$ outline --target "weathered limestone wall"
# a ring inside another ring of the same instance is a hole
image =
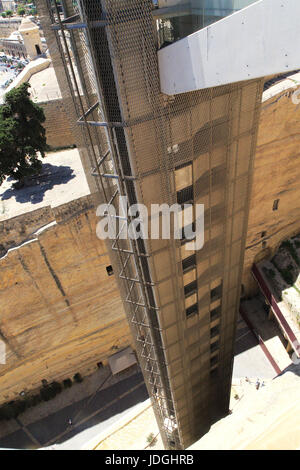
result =
[[[282,241],[300,232],[300,104],[293,103],[292,97],[297,89],[300,89],[300,74],[297,74],[298,80],[288,79],[289,88],[264,101],[261,114],[257,148],[255,160],[255,166],[251,202],[245,258],[243,282],[245,294],[251,295],[257,292],[257,286],[251,275],[250,270],[254,261],[273,255]],[[278,199],[278,210],[273,210],[273,203]]]
[[[25,240],[34,237],[34,233],[40,228],[55,220],[53,209],[49,205],[38,209],[0,222],[0,256],[2,256],[11,248],[20,245]]]
[[[22,244],[11,249],[0,260],[0,337],[6,344],[6,365],[0,364],[0,403],[13,399],[23,390],[29,391],[41,386],[41,379],[51,381],[72,377],[77,371],[86,376],[97,368],[97,362],[106,363],[107,357],[115,352],[117,347],[122,348],[131,344],[131,338],[114,275],[109,277],[105,268],[111,264],[103,241],[97,239],[95,234],[96,218],[94,209],[89,207],[91,200],[89,195],[51,210],[55,220],[43,229],[39,230],[26,242],[26,232]],[[28,228],[21,215],[20,227],[25,226],[25,233]],[[16,231],[11,238],[20,240],[21,235]]]
[[[44,109],[46,120],[43,125],[46,130],[47,143],[52,147],[64,147],[71,146],[75,144],[75,139],[71,127],[70,122],[65,109],[62,98],[55,100],[50,100],[46,102],[41,102],[37,103]]]
[[[78,214],[91,210],[93,207],[93,203],[92,196],[84,196],[70,202],[54,207],[46,206],[21,215],[0,221],[0,257],[4,255],[10,248],[16,247],[26,241],[36,238],[36,231],[53,222],[64,222],[73,217],[75,213]]]

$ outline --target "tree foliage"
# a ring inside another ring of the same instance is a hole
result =
[[[18,15],[23,16],[24,16],[26,12],[24,7],[20,6],[21,7],[18,7],[17,11]]]
[[[33,175],[39,173],[42,167],[42,163],[40,159],[45,156],[45,152],[48,148],[46,141],[45,130],[42,124],[45,120],[44,110],[32,101],[28,91],[29,83],[25,83],[5,94],[4,103],[0,109],[0,186],[8,175],[12,177],[22,184],[27,176]]]

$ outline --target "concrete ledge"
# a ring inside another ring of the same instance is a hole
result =
[[[16,78],[7,89],[6,88],[5,94],[11,90],[12,89],[22,84],[23,83],[28,82],[32,76],[36,73],[41,71],[49,67],[51,63],[51,59],[40,58],[33,61],[26,65],[26,66],[23,70]]]

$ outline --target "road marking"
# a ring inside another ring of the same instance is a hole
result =
[[[133,387],[129,390],[120,395],[116,398],[101,408],[96,411],[92,413],[87,417],[82,419],[82,420],[75,424],[70,428],[66,429],[66,430],[44,444],[43,447],[45,447],[54,444],[59,439],[64,436],[68,434],[74,429],[79,426],[90,420],[90,419],[120,400],[131,393],[136,390],[143,385],[145,385],[144,381],[142,381]]]
[[[41,447],[41,443],[37,440],[20,420],[21,419],[15,418],[15,420],[21,428],[27,435],[32,441],[33,442],[40,447]]]
[[[236,337],[236,342],[243,338],[244,337],[251,333],[251,331],[249,330],[247,331],[243,334],[237,338]]]

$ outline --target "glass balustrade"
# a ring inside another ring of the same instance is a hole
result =
[[[155,6],[154,15],[157,20],[157,26],[159,38],[159,45],[162,47],[185,37],[201,29],[258,1],[259,0],[152,0]]]

